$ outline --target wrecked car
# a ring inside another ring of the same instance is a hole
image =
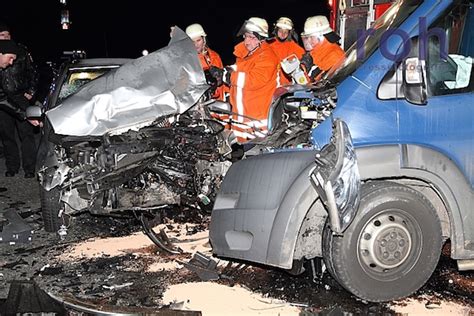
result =
[[[269,115],[269,136],[259,144],[270,148],[278,143],[281,148],[234,163],[228,171],[217,196],[211,216],[210,237],[214,255],[274,266],[298,275],[308,268],[305,262],[323,262],[327,270],[345,289],[361,299],[377,302],[397,299],[409,295],[422,287],[436,268],[444,242],[450,240],[451,258],[457,261],[459,270],[474,270],[474,124],[474,84],[472,66],[474,54],[474,10],[472,1],[399,0],[392,5],[360,42],[350,48],[342,65],[333,69],[315,86],[293,86],[280,88]]]
[[[203,209],[209,208],[218,185],[231,163],[227,158],[230,153],[229,134],[219,122],[211,118],[210,109],[227,105],[208,98],[209,84],[207,84],[192,42],[181,29],[177,28],[168,46],[146,56],[126,62],[84,85],[74,93],[60,100],[60,104],[46,111],[40,153],[38,159],[38,175],[41,187],[41,201],[45,230],[65,235],[72,214],[87,211],[93,214],[106,215],[133,212],[141,219],[146,231],[154,242],[161,243],[160,234],[153,231],[148,220],[168,205],[188,205]]]

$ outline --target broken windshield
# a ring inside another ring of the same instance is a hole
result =
[[[105,67],[98,69],[95,68],[91,69],[83,68],[85,69],[72,69],[65,81],[61,87],[58,98],[56,104],[59,104],[70,95],[74,94],[78,91],[80,87],[104,74],[108,71],[113,68],[117,68],[119,66]]]

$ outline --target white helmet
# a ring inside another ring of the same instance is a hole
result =
[[[206,37],[207,35],[201,25],[197,23],[196,23],[188,26],[185,31],[188,36],[193,40],[195,40],[199,38],[200,37]]]
[[[293,28],[293,23],[291,19],[286,17],[281,17],[276,21],[275,26],[281,29],[290,30],[294,29]]]
[[[265,38],[268,37],[268,24],[266,20],[262,18],[255,17],[251,17],[244,23],[243,28],[245,32],[254,32]]]
[[[304,32],[300,34],[304,37],[307,36],[311,36],[313,35],[320,36],[333,32],[326,17],[321,15],[317,15],[319,16],[315,16],[309,17],[307,18],[304,24]]]

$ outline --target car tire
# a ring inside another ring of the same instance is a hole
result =
[[[40,187],[41,208],[45,231],[50,232],[56,232],[60,229],[61,225],[69,226],[69,216],[63,214],[60,218],[59,211],[62,207],[60,200],[60,192],[58,188],[54,188],[49,191],[46,190],[42,187]]]
[[[323,235],[323,256],[329,272],[345,289],[362,299],[374,302],[380,302],[398,299],[409,295],[423,286],[432,274],[438,262],[442,246],[442,234],[440,220],[433,205],[419,192],[409,187],[391,182],[370,182],[363,185],[361,189],[361,198],[357,214],[351,224],[342,235],[336,235],[331,232],[329,225],[326,225]]]

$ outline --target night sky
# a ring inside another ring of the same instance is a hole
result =
[[[26,45],[34,58],[39,62],[50,60],[57,60],[63,50],[85,50],[88,57],[124,57],[135,58],[140,57],[143,49],[153,51],[166,45],[169,40],[170,26],[177,25],[183,29],[192,22],[202,24],[208,36],[208,45],[220,54],[225,64],[233,63],[232,51],[235,44],[240,41],[235,35],[245,19],[254,16],[266,18],[271,28],[279,16],[287,16],[293,19],[297,32],[301,33],[306,17],[319,14],[327,14],[327,1],[320,0],[306,1],[301,0],[247,1],[186,0],[166,2],[158,1],[153,2],[137,0],[132,1],[68,0],[66,6],[70,13],[71,28],[66,31],[61,29],[60,20],[60,13],[64,6],[57,0],[9,0],[1,5],[0,20],[5,22],[10,26],[13,39]],[[158,5],[158,10],[152,7]]]

